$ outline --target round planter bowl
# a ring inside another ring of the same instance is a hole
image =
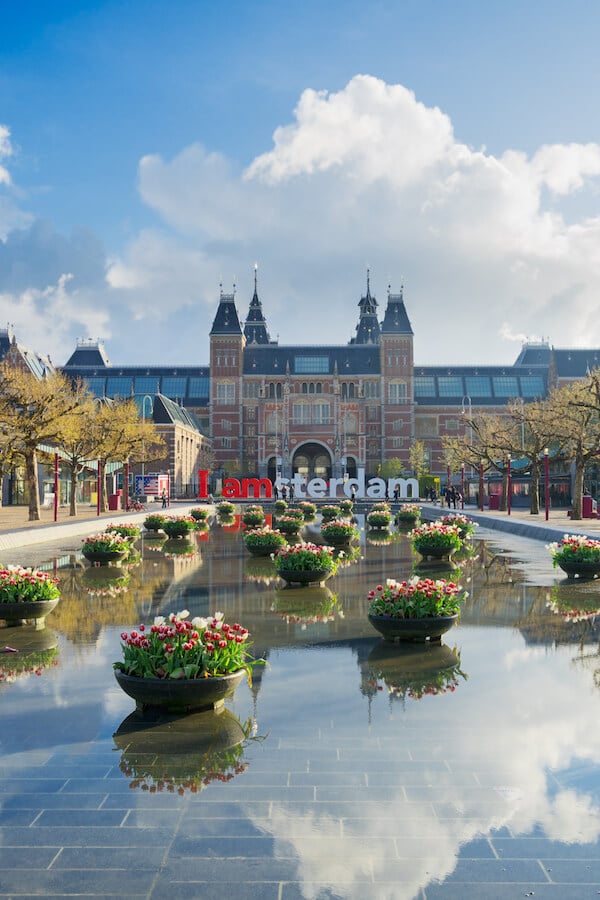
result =
[[[415,544],[415,548],[422,557],[426,559],[431,559],[442,560],[449,559],[455,553],[457,548],[454,547],[450,549],[436,548],[421,549]]]
[[[343,547],[348,545],[357,537],[353,534],[349,536],[342,535],[326,537],[324,534],[323,537],[327,545],[335,547]]]
[[[279,544],[275,546],[256,546],[252,547],[246,544],[246,548],[252,557],[258,558],[262,558],[269,557],[283,546]]]
[[[278,570],[276,574],[289,584],[296,584],[305,585],[313,583],[322,583],[332,574],[330,570],[326,569],[317,569],[313,570]]]
[[[578,577],[582,579],[594,579],[600,575],[600,563],[567,561],[557,563],[560,567],[567,575],[570,578]]]
[[[84,548],[82,551],[83,556],[91,563],[98,563],[101,565],[106,565],[112,562],[117,562],[123,560],[128,554],[128,550],[111,551],[89,550]]]
[[[136,705],[139,710],[161,708],[173,712],[184,712],[215,708],[223,704],[225,698],[233,694],[235,690],[246,674],[244,669],[225,675],[199,679],[175,679],[143,678],[127,675],[119,670],[113,670],[120,688],[136,701]]]
[[[25,602],[17,603],[4,603],[0,602],[0,620],[5,621],[9,625],[21,625],[31,621],[35,623],[37,627],[43,627],[45,618],[48,614],[52,612],[57,605],[60,598],[50,600]]]
[[[422,642],[427,640],[434,641],[440,641],[442,635],[452,628],[458,619],[458,614],[451,616],[401,619],[368,614],[368,619],[375,629],[388,641],[399,641]]]

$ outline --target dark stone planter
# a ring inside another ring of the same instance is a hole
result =
[[[289,584],[296,584],[305,585],[313,583],[322,583],[332,574],[330,570],[326,569],[317,569],[315,570],[290,570],[284,571],[278,570],[277,574]]]
[[[175,712],[183,712],[215,708],[223,704],[225,698],[233,694],[246,673],[244,669],[225,675],[199,679],[173,679],[143,678],[127,675],[119,670],[114,670],[116,680],[121,688],[136,701],[137,708],[141,710],[158,707]]]
[[[0,620],[6,621],[8,625],[20,625],[32,621],[39,627],[42,627],[46,616],[51,613],[58,603],[60,598],[56,598],[52,600],[35,601],[16,603],[4,603],[0,602]]]
[[[458,619],[458,614],[451,616],[418,618],[393,618],[368,614],[368,619],[375,629],[388,641],[403,641],[422,642],[428,639],[432,641],[439,641],[442,635],[452,628]]]
[[[347,546],[354,540],[356,536],[354,534],[349,536],[341,535],[343,536],[328,536],[322,535],[323,538],[327,545],[334,547],[342,547]]]
[[[283,545],[269,546],[258,546],[252,547],[246,544],[246,548],[252,557],[261,558],[270,557],[270,555],[277,552],[277,550],[281,549]]]
[[[106,565],[113,562],[117,562],[123,560],[128,554],[128,550],[116,551],[94,551],[83,548],[82,553],[87,560],[92,563],[97,563],[101,565]]]
[[[594,579],[600,575],[600,563],[562,561],[558,563],[559,567],[566,573],[569,578],[578,577],[582,579]]]
[[[420,555],[425,559],[444,560],[449,560],[456,551],[457,548],[454,547],[450,549],[434,548],[422,549],[415,544],[415,548]]]

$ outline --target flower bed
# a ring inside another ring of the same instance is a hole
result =
[[[155,513],[153,514],[149,514],[144,520],[143,524],[145,529],[151,531],[156,531],[161,530],[166,517],[164,515]]]
[[[299,507],[288,507],[285,513],[286,517],[296,518],[302,524],[305,520],[304,510]]]
[[[341,510],[339,506],[329,505],[323,505],[320,510],[321,515],[324,522],[339,519],[341,516]]]
[[[334,574],[338,565],[334,555],[334,548],[329,546],[320,546],[310,542],[305,542],[283,548],[277,551],[274,558],[276,571],[280,573],[284,571],[303,572],[324,571],[330,574]]]
[[[249,673],[256,662],[249,652],[249,631],[237,623],[232,626],[224,622],[222,613],[216,613],[209,619],[197,617],[190,621],[188,610],[172,613],[167,618],[156,617],[152,626],[140,625],[135,631],[121,633],[123,661],[115,662],[113,668],[127,675],[146,678],[195,680],[230,674],[244,669]]]
[[[246,526],[253,527],[261,525],[265,519],[265,514],[262,506],[254,505],[247,506],[242,516],[242,521]]]
[[[354,504],[351,499],[344,499],[339,502],[339,507],[345,516],[350,514],[353,512]]]
[[[358,528],[346,520],[342,520],[338,519],[323,523],[321,527],[321,533],[324,539],[329,543],[336,545],[342,543],[348,543],[354,539],[358,539],[360,535]]]
[[[120,523],[112,524],[112,523],[106,527],[105,532],[118,534],[130,540],[139,538],[141,534],[139,527],[135,525],[127,523]]]
[[[370,528],[388,528],[391,524],[391,512],[388,510],[371,510],[367,516],[367,523]]]
[[[279,530],[266,527],[259,529],[255,529],[248,531],[244,534],[244,543],[249,552],[256,556],[269,556],[287,544],[285,535]]]
[[[57,600],[61,596],[58,587],[58,579],[47,573],[32,569],[11,565],[0,568],[0,604],[16,604]]]
[[[406,523],[411,524],[420,519],[421,513],[421,507],[415,503],[406,503],[401,505],[395,515],[396,523],[401,524]]]
[[[210,514],[210,510],[203,508],[193,508],[190,512],[191,517],[198,523],[206,523],[208,519]]]
[[[216,510],[219,516],[228,517],[232,516],[235,511],[235,505],[228,501],[222,501],[217,504]]]
[[[310,521],[315,517],[317,510],[317,505],[308,501],[302,501],[298,504],[298,508],[302,510],[305,521]]]
[[[368,592],[369,607],[368,611],[370,615],[402,619],[453,616],[459,613],[461,604],[467,596],[456,583],[442,579],[436,580],[414,577],[406,581],[398,582],[392,579],[388,579],[385,586],[380,585]]]
[[[284,513],[288,505],[286,501],[282,499],[277,499],[275,502],[274,507],[276,514],[280,514]]]
[[[600,541],[591,539],[581,535],[571,535],[565,534],[561,542],[550,543],[546,548],[551,552],[554,567],[560,567],[569,574],[588,574],[593,576],[596,571],[600,572]]]
[[[130,547],[130,543],[128,539],[114,532],[101,532],[89,536],[83,539],[82,544],[82,554],[91,561],[97,561],[100,557],[105,557],[109,560],[114,560],[121,559],[129,553]]]
[[[163,529],[169,538],[187,537],[192,532],[196,529],[196,522],[192,516],[180,516],[176,517],[165,517],[163,525]]]
[[[441,517],[436,521],[438,521],[445,525],[453,525],[457,527],[459,531],[462,541],[472,537],[478,524],[473,520],[462,514],[449,514]]]
[[[438,521],[431,523],[426,523],[412,530],[408,536],[412,543],[414,549],[424,556],[450,555],[461,547],[461,535],[456,525],[444,525]]]
[[[277,526],[277,529],[285,535],[291,534],[289,535],[297,534],[301,529],[303,527],[304,519],[300,519],[296,517],[284,515],[277,518],[276,522]]]

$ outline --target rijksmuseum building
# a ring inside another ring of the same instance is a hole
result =
[[[442,451],[442,437],[463,434],[470,414],[500,411],[510,399],[521,398],[525,403],[546,395],[550,387],[583,377],[600,363],[600,350],[558,350],[545,343],[525,344],[515,362],[505,366],[421,366],[413,360],[413,332],[402,293],[388,292],[382,308],[371,291],[368,273],[365,293],[359,300],[355,334],[347,344],[309,345],[280,344],[272,339],[254,275],[254,288],[245,319],[241,318],[235,293],[221,293],[210,333],[210,365],[199,366],[112,366],[100,342],[80,341],[62,371],[85,380],[96,397],[136,397],[141,405],[160,394],[194,414],[211,443],[217,474],[288,478],[297,471],[309,478],[354,476],[362,468],[367,478],[376,474],[383,461],[398,457],[409,471],[409,449],[417,439],[426,446],[431,473],[445,476],[446,468]]]

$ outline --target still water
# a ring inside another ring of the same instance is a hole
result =
[[[1,561],[54,568],[61,582],[62,600],[43,628],[1,629],[0,645],[32,649],[31,670],[15,671],[14,654],[0,653],[0,861],[0,895],[241,898],[508,898],[523,896],[573,898],[598,896],[600,881],[600,664],[597,621],[589,611],[600,604],[597,583],[569,583],[555,571],[542,542],[483,531],[452,575],[470,592],[459,623],[438,646],[400,647],[384,643],[367,622],[367,591],[389,577],[406,578],[418,561],[403,533],[378,541],[362,530],[360,546],[324,587],[288,588],[274,574],[271,561],[249,558],[238,527],[215,524],[181,557],[177,542],[138,541],[139,559],[124,569],[91,569],[74,546],[26,548]],[[113,678],[112,663],[120,657],[120,632],[182,608],[201,616],[218,610],[251,630],[255,652],[268,662],[255,672],[252,686],[242,683],[222,714],[202,713],[173,722],[141,717]],[[308,525],[303,537],[318,538],[318,525]]]

